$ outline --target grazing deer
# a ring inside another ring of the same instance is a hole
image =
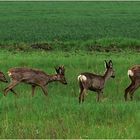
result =
[[[65,71],[64,66],[60,66],[57,68],[55,68],[57,74],[49,75],[44,72],[40,70],[27,68],[21,67],[23,68],[11,68],[8,72],[9,77],[12,79],[11,83],[9,84],[7,88],[5,88],[4,93],[5,97],[7,95],[8,91],[12,91],[16,96],[16,92],[13,89],[16,85],[22,82],[28,84],[30,84],[32,87],[32,96],[34,96],[34,91],[36,87],[37,86],[41,87],[41,88],[43,92],[46,96],[48,95],[45,85],[46,85],[51,82],[56,81],[58,81],[62,83],[63,84],[67,84],[67,82],[65,78]]]
[[[0,81],[3,82],[7,82],[5,83],[9,82],[7,81],[4,74],[2,73],[4,72],[0,72]]]
[[[127,96],[129,92],[130,99],[133,100],[133,95],[136,90],[136,88],[137,90],[140,85],[140,65],[135,65],[137,66],[134,66],[128,70],[128,75],[131,80],[131,84],[125,89],[125,93],[124,96],[126,102],[127,100]]]
[[[111,60],[107,63],[107,61],[105,61],[105,64],[106,70],[104,74],[105,75],[98,75],[91,73],[85,72],[80,74],[78,77],[79,84],[80,88],[79,103],[81,103],[81,101],[84,102],[84,98],[87,90],[89,90],[97,92],[98,96],[97,94],[97,101],[101,100],[100,99],[100,95],[103,94],[103,89],[106,82],[110,77],[114,78],[115,77],[115,73],[113,69],[113,64]]]

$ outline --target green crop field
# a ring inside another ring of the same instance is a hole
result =
[[[79,40],[83,40],[108,38],[117,38],[140,39],[140,29],[139,31],[140,23],[140,11],[139,6],[140,2],[0,2],[0,42],[30,42],[28,43],[35,42],[47,41],[60,40],[64,41]]]
[[[128,69],[132,66],[139,63],[140,57],[139,53],[140,49],[140,29],[140,10],[139,6],[140,2],[0,2],[0,69],[5,75],[10,83],[10,79],[7,74],[8,69],[12,67],[27,67],[40,69],[44,71],[48,74],[55,74],[54,66],[64,65],[66,70],[65,74],[68,84],[64,85],[58,82],[54,82],[47,85],[48,96],[45,96],[39,87],[36,89],[34,98],[31,94],[31,86],[22,83],[13,88],[19,96],[14,96],[10,91],[6,97],[3,94],[3,90],[9,84],[0,82],[0,138],[39,139],[39,138],[50,139],[55,139],[59,138],[64,139],[76,139],[119,138],[130,138],[140,138],[139,129],[140,131],[140,88],[135,92],[133,101],[124,102],[124,89],[130,84],[130,80],[127,75]],[[82,72],[91,72],[103,75],[105,70],[104,64],[104,60],[112,60],[115,73],[115,78],[110,78],[107,82],[104,89],[104,96],[100,103],[96,101],[96,93],[89,90],[84,103],[79,104],[78,100],[79,94],[79,86],[77,80],[77,76]]]

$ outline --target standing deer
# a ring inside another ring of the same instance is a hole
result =
[[[128,70],[128,75],[131,80],[131,84],[125,89],[125,93],[124,96],[126,102],[127,100],[127,96],[129,92],[130,99],[133,100],[133,95],[136,90],[136,88],[137,90],[140,85],[140,65],[136,65],[134,66]]]
[[[115,73],[113,69],[113,64],[111,60],[107,63],[107,61],[105,61],[105,64],[106,70],[104,74],[105,75],[99,75],[91,73],[86,72],[82,73],[78,76],[79,86],[80,88],[79,103],[81,103],[81,101],[84,102],[84,98],[87,90],[89,90],[97,92],[97,101],[101,100],[100,99],[100,95],[103,94],[103,90],[106,82],[110,77],[114,78],[115,77]]]
[[[7,81],[4,74],[2,73],[4,72],[0,72],[0,81],[3,82],[7,82],[5,83],[9,82]]]
[[[43,92],[46,96],[48,95],[47,90],[45,86],[49,83],[54,81],[58,81],[62,83],[63,84],[67,84],[67,82],[65,78],[65,71],[64,66],[60,66],[57,68],[55,68],[57,74],[49,75],[44,72],[40,70],[27,68],[22,67],[20,68],[11,68],[8,72],[9,77],[12,79],[11,83],[9,84],[7,88],[5,88],[4,93],[5,97],[7,95],[8,91],[12,91],[16,96],[16,92],[13,89],[16,85],[22,82],[27,83],[25,84],[30,84],[32,88],[32,96],[34,96],[34,91],[36,87],[37,86],[41,87],[41,88]]]

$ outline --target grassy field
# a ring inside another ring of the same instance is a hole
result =
[[[15,43],[20,42],[30,43],[48,41],[53,41],[57,40],[64,41],[75,41],[82,40],[87,41],[87,40],[110,39],[116,39],[125,38],[129,40],[134,39],[140,39],[140,29],[139,31],[140,23],[140,10],[139,6],[140,2],[0,2],[0,43],[13,42]]]
[[[19,95],[16,97],[10,92],[5,98],[3,95],[3,89],[8,85],[0,82],[0,138],[37,138],[46,138],[51,139],[62,138],[75,138],[79,139],[94,138],[140,138],[139,129],[140,131],[140,99],[139,90],[136,91],[133,102],[129,101],[125,103],[124,98],[124,89],[129,85],[130,80],[127,75],[127,71],[129,67],[135,64],[139,64],[140,56],[138,52],[140,49],[140,29],[140,10],[139,6],[140,2],[0,2],[0,71],[3,71],[8,79],[7,72],[9,68],[14,67],[23,67],[23,66],[41,69],[50,74],[55,72],[54,66],[64,65],[66,69],[66,77],[68,82],[67,86],[60,83],[52,83],[48,85],[48,94],[47,98],[42,92],[40,88],[36,88],[35,97],[31,97],[31,86],[23,84],[18,85],[15,89]],[[82,72],[91,72],[103,74],[105,70],[104,65],[104,60],[111,60],[113,61],[116,78],[108,81],[104,90],[104,99],[99,103],[96,102],[96,93],[89,91],[84,103],[79,105],[78,101],[79,91],[77,80],[77,76]],[[33,46],[39,50],[32,49]]]
[[[38,87],[37,91],[32,99],[31,94],[31,86],[23,84],[18,85],[15,89],[18,93],[18,97],[15,97],[11,92],[5,97],[1,94],[0,96],[0,138],[139,138],[139,128],[140,123],[139,119],[140,115],[139,90],[135,93],[135,97],[133,102],[129,101],[125,103],[123,95],[124,90],[130,82],[130,81],[127,75],[127,70],[131,65],[139,63],[140,58],[139,53],[124,52],[122,53],[87,53],[83,51],[75,53],[53,52],[43,52],[19,53],[15,54],[8,52],[0,52],[0,67],[3,72],[6,72],[10,67],[25,66],[41,69],[52,75],[55,71],[53,67],[64,64],[66,69],[66,77],[68,82],[67,86],[60,83],[51,83],[48,87],[49,94],[47,98]],[[90,91],[83,104],[79,105],[78,101],[79,91],[77,80],[77,76],[84,71],[95,72],[101,74],[104,72],[104,60],[108,60],[112,59],[114,66],[116,78],[108,81],[104,91],[104,100],[98,104],[96,101],[96,94],[91,92]],[[2,83],[0,86],[0,92],[5,88],[6,84]]]

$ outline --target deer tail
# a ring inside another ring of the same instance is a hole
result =
[[[133,76],[134,74],[132,70],[128,70],[128,76]]]

